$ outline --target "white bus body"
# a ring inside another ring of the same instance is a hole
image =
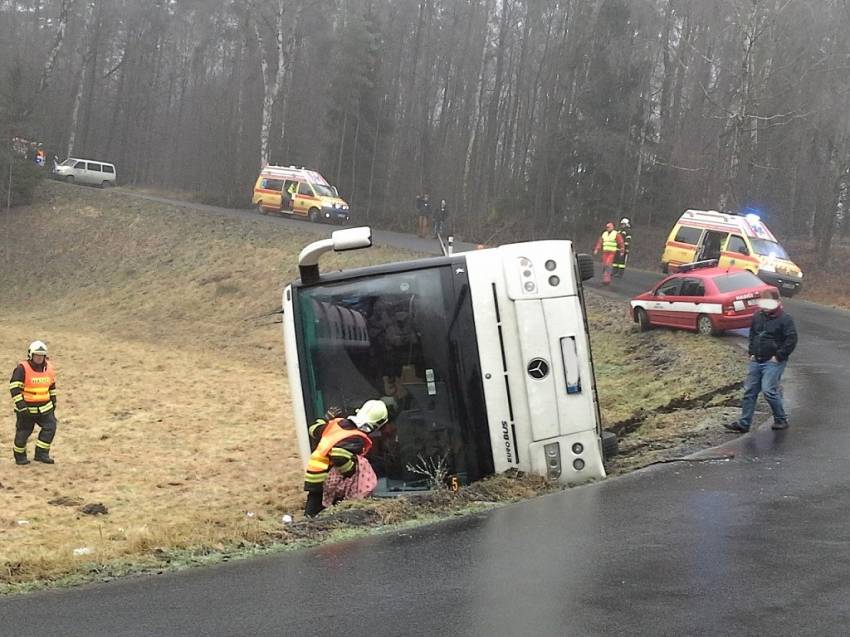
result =
[[[585,316],[579,265],[570,241],[538,241],[403,263],[391,264],[317,276],[288,285],[283,294],[286,357],[299,450],[305,463],[310,452],[307,425],[332,404],[351,410],[366,399],[382,397],[392,405],[390,422],[380,433],[370,459],[380,478],[379,489],[387,494],[424,488],[423,478],[407,469],[420,458],[446,462],[450,478],[462,484],[511,469],[542,475],[569,485],[605,477],[594,372]]]

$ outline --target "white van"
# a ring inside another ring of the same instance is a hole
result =
[[[57,179],[71,183],[95,185],[102,187],[108,187],[116,185],[116,172],[114,164],[91,160],[75,158],[68,158],[54,168],[54,175]]]

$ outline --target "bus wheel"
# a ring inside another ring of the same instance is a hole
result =
[[[697,329],[700,334],[706,336],[718,336],[720,333],[714,326],[709,316],[702,314],[697,318]]]
[[[320,221],[320,211],[315,207],[309,209],[308,217],[309,221],[316,223]]]
[[[638,325],[639,331],[643,332],[648,331],[651,327],[648,316],[647,312],[642,308],[637,308],[635,312],[635,319]]]
[[[602,442],[603,458],[607,459],[617,454],[618,452],[618,440],[616,434],[603,429],[601,437]]]
[[[258,213],[262,214],[266,214],[266,210],[261,201],[257,203],[255,208]]]

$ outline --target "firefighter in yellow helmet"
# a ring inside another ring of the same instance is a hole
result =
[[[388,417],[387,404],[380,400],[370,400],[365,402],[355,414],[346,418],[342,417],[342,412],[329,410],[325,419],[320,419],[311,425],[309,431],[311,439],[318,442],[308,461],[305,477],[305,490],[308,494],[305,509],[305,516],[314,517],[325,508],[323,501],[323,490],[331,468],[336,468],[343,478],[349,478],[368,467],[368,461],[364,467],[360,459],[368,453],[372,445],[369,434],[386,424]]]
[[[28,357],[15,368],[10,379],[10,391],[16,418],[16,430],[13,448],[13,453],[16,464],[21,465],[29,464],[26,446],[36,424],[41,428],[35,444],[34,460],[52,465],[55,461],[48,455],[55,434],[57,425],[55,417],[56,401],[56,373],[47,356],[47,346],[40,340],[31,343],[28,349]]]

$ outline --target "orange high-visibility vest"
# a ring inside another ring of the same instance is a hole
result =
[[[49,362],[45,360],[45,369],[41,372],[34,370],[29,360],[20,362],[25,372],[24,385],[22,392],[25,402],[31,404],[44,404],[51,401],[49,391],[50,387],[54,384],[56,375],[55,370]]]
[[[364,448],[362,455],[366,455],[371,448],[372,442],[368,435],[358,429],[346,429],[340,426],[340,422],[344,419],[338,418],[330,421],[326,426],[324,430],[320,441],[316,449],[312,453],[308,462],[308,471],[326,471],[329,464],[329,455],[332,448],[338,443],[347,438],[354,436],[360,437],[364,442]]]

